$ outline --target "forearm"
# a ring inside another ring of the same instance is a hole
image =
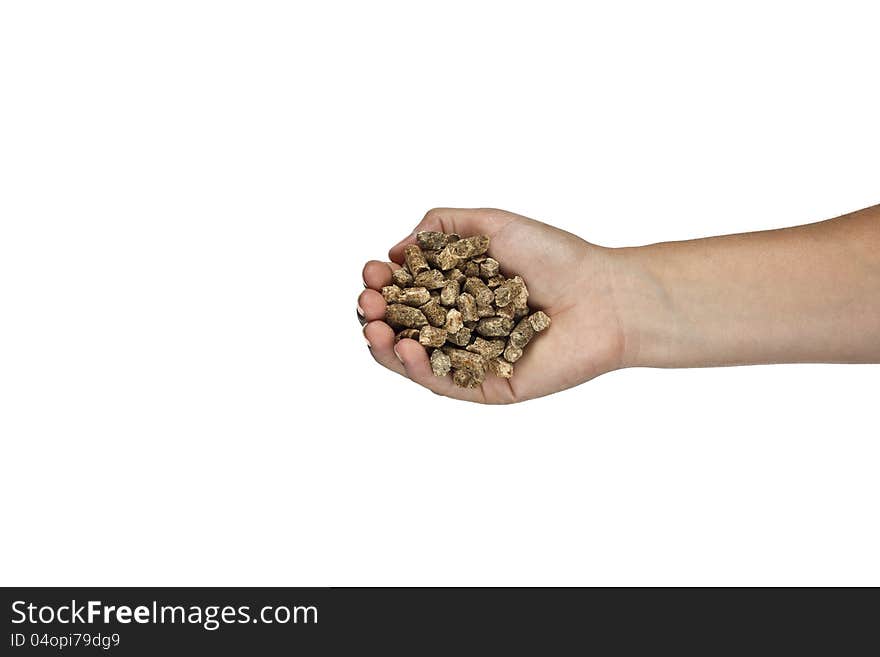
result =
[[[880,362],[880,205],[836,219],[794,228],[614,250],[615,298],[626,343],[623,360],[624,366],[685,367],[794,362]]]

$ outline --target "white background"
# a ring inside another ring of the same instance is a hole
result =
[[[0,9],[0,521],[0,583],[11,585],[431,585],[880,584],[878,367],[809,365],[680,371],[633,370],[614,373],[555,396],[510,407],[483,407],[441,399],[372,363],[354,315],[362,264],[404,237],[431,206],[496,206],[542,219],[610,247],[806,223],[880,202],[880,94],[876,19],[865,4],[835,3],[527,3],[7,2]]]

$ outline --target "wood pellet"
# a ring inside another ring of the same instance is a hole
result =
[[[514,363],[520,360],[534,336],[550,327],[550,317],[542,311],[531,312],[528,305],[529,292],[521,276],[505,276],[501,262],[487,255],[490,243],[489,237],[482,235],[466,237],[434,231],[423,231],[416,234],[416,243],[407,246],[404,251],[404,266],[392,273],[392,284],[381,289],[387,306],[384,320],[396,331],[396,341],[407,338],[416,340],[428,350],[432,370],[435,376],[450,376],[457,386],[471,388],[479,387],[489,373],[508,380],[514,375]]]

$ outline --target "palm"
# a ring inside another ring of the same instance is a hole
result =
[[[532,342],[521,360],[517,362],[513,379],[489,376],[478,390],[457,389],[448,378],[437,378],[430,374],[425,350],[413,341],[402,341],[398,348],[404,361],[404,374],[438,393],[458,398],[489,403],[506,403],[533,398],[571,387],[611,369],[618,364],[622,341],[610,297],[606,290],[602,250],[569,233],[517,215],[497,210],[448,211],[438,210],[428,214],[418,229],[457,232],[463,235],[483,233],[491,237],[489,254],[500,261],[507,274],[520,274],[528,285],[530,307],[544,310],[552,319],[552,326]],[[370,322],[366,331],[377,360],[394,369],[384,355],[388,340],[394,341],[390,327],[370,327],[381,322]],[[375,295],[366,290],[360,302],[369,320],[380,310],[384,313],[384,300],[379,309]],[[365,283],[374,288],[384,277],[370,271],[371,262],[365,270]],[[391,259],[399,262],[403,247],[411,238],[391,249]]]

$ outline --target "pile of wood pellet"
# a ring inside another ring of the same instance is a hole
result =
[[[405,247],[405,265],[392,274],[393,284],[383,288],[382,293],[387,305],[385,321],[397,331],[396,341],[406,338],[418,340],[428,350],[433,374],[444,377],[451,372],[455,385],[468,388],[479,387],[489,371],[502,378],[513,377],[513,364],[522,357],[523,350],[535,334],[550,326],[550,319],[542,310],[530,314],[527,288],[521,276],[505,277],[497,260],[487,256],[489,237],[481,235],[462,238],[458,235],[424,231],[416,234],[417,243]]]

